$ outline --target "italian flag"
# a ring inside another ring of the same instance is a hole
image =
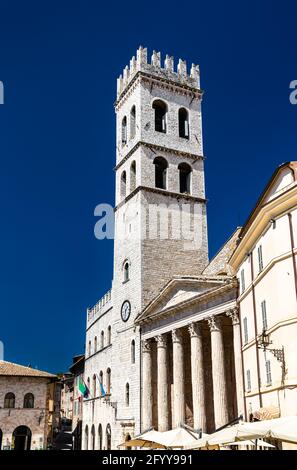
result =
[[[82,397],[87,398],[89,394],[89,392],[88,388],[81,377],[80,376],[79,383],[79,388],[78,386],[79,392],[84,396]]]

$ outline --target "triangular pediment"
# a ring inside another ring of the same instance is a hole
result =
[[[262,205],[267,203],[289,188],[292,183],[293,185],[295,181],[294,178],[294,174],[292,170],[292,166],[287,166],[283,168],[280,168],[270,186],[267,190],[264,196],[262,201]]]
[[[161,315],[165,312],[183,305],[196,299],[199,300],[199,297],[203,297],[207,294],[217,290],[218,288],[223,286],[231,281],[230,277],[226,276],[216,276],[210,277],[204,276],[200,276],[195,278],[176,278],[172,279],[147,307],[146,307],[136,320],[140,321],[147,317],[154,316],[157,314]]]

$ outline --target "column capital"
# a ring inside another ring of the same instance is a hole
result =
[[[233,325],[239,324],[239,310],[237,306],[226,311],[226,316],[230,317]]]
[[[208,325],[210,329],[211,332],[217,331],[221,331],[222,326],[221,324],[221,320],[218,316],[214,316],[214,315],[207,318]]]
[[[151,351],[152,344],[150,339],[146,339],[142,341],[142,353],[150,353]]]
[[[173,329],[172,332],[172,342],[175,343],[181,343],[182,339],[182,333],[181,329]]]
[[[158,348],[161,347],[165,348],[167,345],[167,339],[165,335],[163,334],[159,334],[161,335],[158,335],[154,338],[157,343],[157,346]]]
[[[188,327],[188,332],[189,330],[190,337],[201,337],[202,335],[202,330],[201,326],[203,326],[198,322],[192,322]]]

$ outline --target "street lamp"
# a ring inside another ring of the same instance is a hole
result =
[[[264,350],[264,352],[265,352],[268,346],[273,343],[269,340],[269,335],[265,329],[263,329],[263,330],[260,336],[259,335],[258,343],[258,347]]]
[[[282,371],[282,381],[284,380],[286,372],[285,363],[284,347],[283,345],[281,349],[272,348],[268,348],[269,345],[273,343],[270,340],[269,335],[266,330],[267,329],[263,329],[262,332],[258,338],[257,344],[258,348],[263,349],[264,353],[267,351],[271,352],[277,360],[277,361],[281,363]]]

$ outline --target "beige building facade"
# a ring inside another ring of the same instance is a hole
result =
[[[245,411],[247,419],[259,419],[297,414],[297,364],[296,360],[297,342],[297,271],[296,267],[297,237],[297,199],[296,162],[289,162],[280,166],[272,176],[240,234],[240,242],[230,260],[240,286],[237,302],[240,311],[242,342],[242,359],[244,375],[244,389]]]
[[[55,410],[54,395],[56,375],[4,361],[0,361],[0,450],[39,450],[46,449],[48,445],[52,443],[52,433],[56,417]]]

